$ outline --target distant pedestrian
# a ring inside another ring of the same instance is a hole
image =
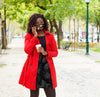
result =
[[[20,84],[24,86],[29,89],[30,89],[30,97],[39,97],[39,88],[44,88],[44,89],[46,96],[47,97],[56,97],[56,92],[55,88],[57,87],[57,83],[56,72],[54,64],[53,59],[52,57],[56,57],[58,55],[58,51],[55,39],[53,34],[48,31],[48,27],[49,27],[47,20],[44,16],[43,14],[36,13],[32,15],[31,16],[28,21],[27,28],[27,32],[25,36],[24,47],[24,52],[28,54],[25,62],[20,76],[19,83]],[[40,46],[42,47],[37,47]]]

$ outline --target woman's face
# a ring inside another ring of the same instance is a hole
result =
[[[37,31],[39,31],[43,30],[44,26],[44,22],[42,18],[37,18],[36,23],[36,27]]]

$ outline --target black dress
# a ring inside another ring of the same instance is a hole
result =
[[[39,55],[39,57],[38,68],[36,82],[36,88],[43,88],[48,87],[52,87],[52,83],[50,70],[49,65],[44,55],[43,56],[41,52]],[[45,36],[38,36],[38,38],[40,42],[40,43],[46,52],[46,45]]]

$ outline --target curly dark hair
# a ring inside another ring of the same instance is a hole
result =
[[[27,33],[32,33],[32,28],[36,23],[37,18],[42,18],[44,22],[44,29],[48,31],[49,24],[47,20],[44,16],[45,15],[38,13],[36,13],[32,15],[31,16],[28,21],[27,26]]]

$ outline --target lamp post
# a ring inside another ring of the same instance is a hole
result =
[[[89,47],[88,34],[88,5],[90,1],[91,0],[85,0],[85,1],[87,5],[87,16],[86,29],[86,55],[89,55]]]
[[[2,48],[1,50],[2,46],[1,47],[2,44],[2,35],[1,35],[2,23],[1,12],[0,13],[0,54],[2,52]],[[0,0],[0,10],[2,8],[3,0]]]
[[[98,24],[97,27],[97,41],[99,44],[99,33]]]
[[[73,32],[74,36],[74,52],[75,50],[75,14],[73,19],[74,25],[74,34]]]

